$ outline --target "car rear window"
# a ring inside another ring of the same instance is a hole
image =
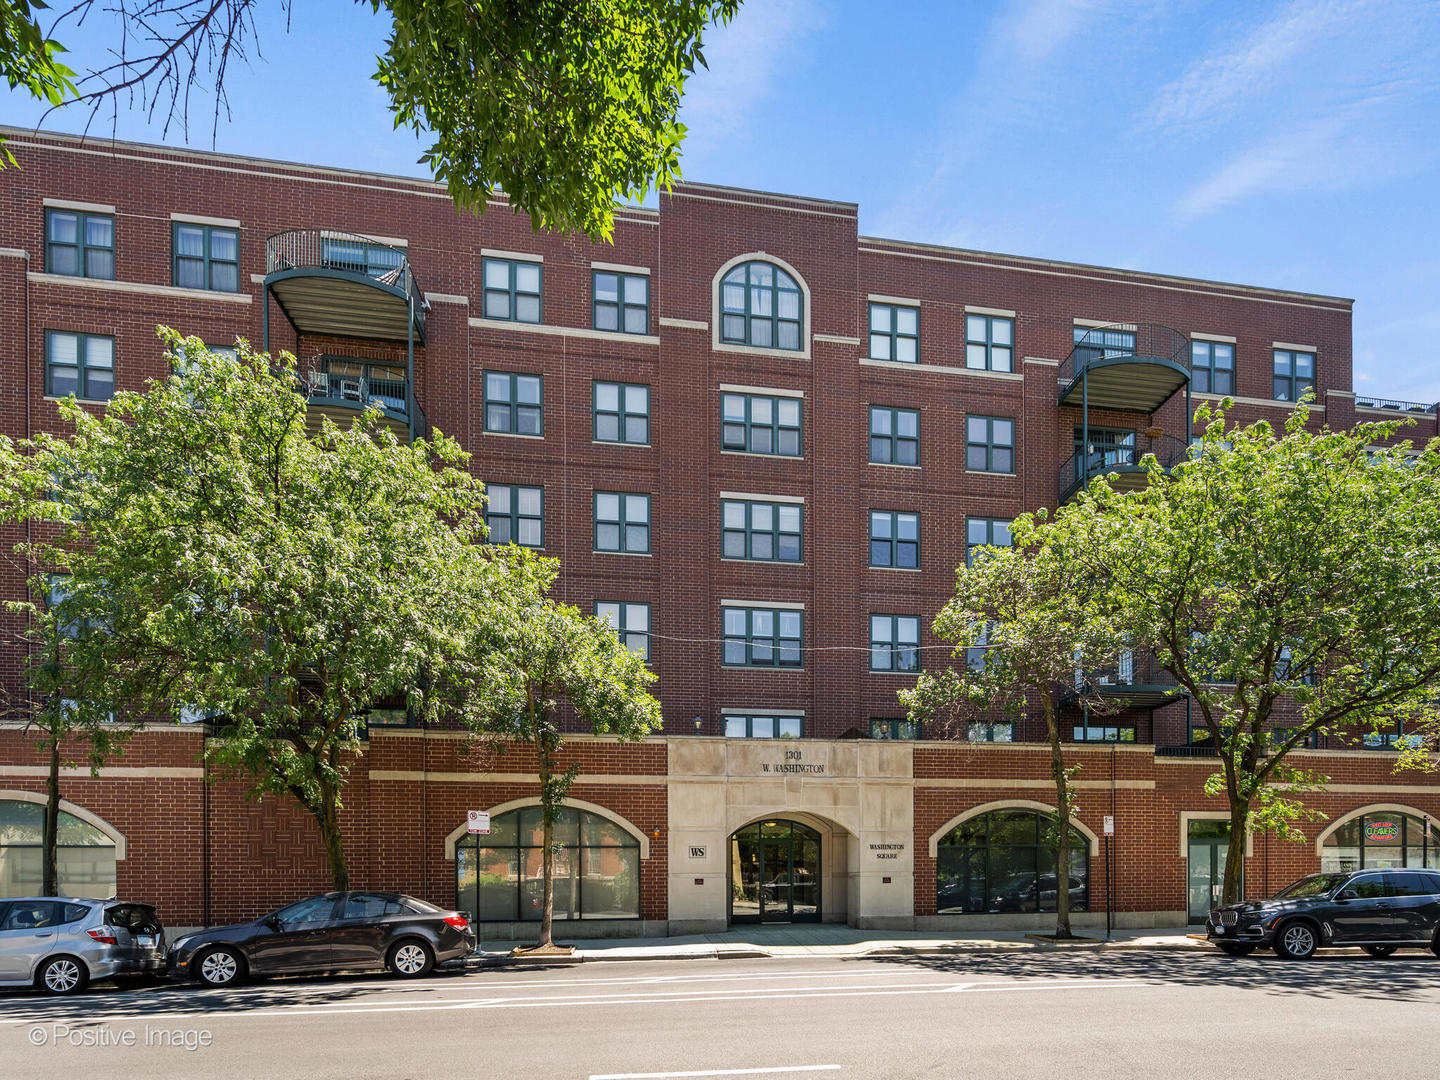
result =
[[[91,910],[88,906],[76,904],[59,905],[62,909],[59,922],[65,924],[77,921],[85,917]]]
[[[107,909],[105,916],[105,923],[135,932],[153,932],[160,926],[154,909],[145,905],[133,904],[116,904]]]

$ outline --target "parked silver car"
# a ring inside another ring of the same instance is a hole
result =
[[[83,989],[89,982],[127,975],[162,974],[165,969],[167,948],[164,931],[153,906],[110,900],[35,897],[0,900],[0,986],[33,986],[54,994],[69,994]]]

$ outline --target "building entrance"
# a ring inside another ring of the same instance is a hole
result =
[[[1188,835],[1188,914],[1190,923],[1204,923],[1211,909],[1221,903],[1225,865],[1230,845],[1230,825],[1228,821],[1203,820],[1190,820]]]
[[[818,832],[798,822],[786,820],[771,820],[753,823],[737,831],[729,840],[731,923],[775,923],[820,921],[821,836]]]

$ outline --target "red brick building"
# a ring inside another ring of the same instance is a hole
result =
[[[665,733],[633,748],[581,737],[571,747],[582,766],[561,906],[602,933],[711,928],[739,918],[821,918],[865,925],[952,927],[1033,921],[1060,885],[1037,840],[1050,786],[1038,728],[913,731],[895,702],[924,656],[943,656],[928,628],[971,544],[1005,542],[1011,518],[1064,498],[1097,469],[1127,474],[1147,451],[1170,461],[1188,445],[1187,408],[1231,395],[1236,417],[1282,419],[1303,390],[1316,390],[1315,420],[1342,429],[1363,418],[1409,416],[1417,440],[1438,434],[1436,406],[1356,396],[1351,383],[1351,300],[864,237],[853,204],[691,184],[616,214],[614,246],[540,232],[497,199],[480,219],[456,212],[441,187],[421,180],[15,130],[6,134],[20,164],[0,181],[0,360],[13,375],[0,390],[0,431],[16,438],[59,427],[53,399],[69,393],[97,402],[169,372],[153,331],[161,322],[222,348],[240,337],[297,355],[315,409],[343,419],[374,403],[400,431],[443,430],[463,443],[491,494],[491,531],[562,559],[561,596],[614,622],[657,672]],[[207,783],[199,725],[148,729],[98,779],[79,769],[66,776],[73,882],[155,899],[173,924],[247,917],[326,884],[323,853],[308,819],[284,802],[245,803],[238,785]],[[493,934],[511,933],[530,917],[534,782],[521,753],[481,761],[457,733],[408,727],[404,715],[378,714],[345,795],[347,840],[357,886],[395,888],[474,910]],[[1076,722],[1082,852],[1068,887],[1097,920],[1108,904],[1129,924],[1177,922],[1208,903],[1224,808],[1202,792],[1210,764],[1191,747],[1186,708],[1137,657],[1116,683],[1133,707],[1097,728]],[[1303,845],[1250,840],[1246,889],[1264,893],[1326,861],[1384,865],[1433,860],[1440,788],[1425,776],[1396,776],[1383,738],[1299,752],[1334,782],[1310,802],[1332,819]],[[1,893],[33,887],[33,810],[45,770],[21,730],[0,733]],[[490,809],[496,831],[477,842],[464,834],[466,809]],[[0,655],[0,678],[22,698],[20,654]],[[6,565],[0,595],[21,595],[24,569]],[[1106,893],[1104,817],[1115,818]]]

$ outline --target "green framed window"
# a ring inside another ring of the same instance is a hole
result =
[[[1321,847],[1321,872],[1348,873],[1363,869],[1396,868],[1440,869],[1440,826],[1431,815],[1408,814],[1398,808],[1357,814],[1342,822],[1324,841]]]
[[[1013,350],[1014,320],[1006,317],[966,314],[966,367],[970,369],[1009,372],[1013,371]]]
[[[649,276],[597,270],[592,273],[593,304],[592,309],[593,327],[598,330],[644,335],[649,333]]]
[[[1423,740],[1423,735],[1417,732],[1405,733],[1405,722],[1401,719],[1393,722],[1387,730],[1366,731],[1362,736],[1361,745],[1366,749],[1399,749],[1409,746],[1419,746]]]
[[[490,484],[485,487],[486,498],[485,519],[489,530],[488,541],[496,544],[516,543],[522,546],[540,548],[544,546],[543,516],[543,487],[533,486]]]
[[[918,569],[920,544],[919,529],[919,515],[915,513],[871,510],[869,516],[869,565],[873,567],[886,567],[910,569]]]
[[[802,559],[802,506],[797,504],[739,500],[722,500],[722,558],[799,563]]]
[[[919,411],[911,409],[871,406],[869,410],[869,459],[870,463],[912,466],[918,466],[919,446]]]
[[[594,441],[644,445],[650,444],[650,389],[645,385],[597,381],[593,383]]]
[[[889,740],[915,740],[921,738],[921,725],[917,722],[902,718],[870,718],[870,738]]]
[[[918,332],[919,308],[886,303],[871,302],[869,306],[868,322],[869,328],[869,359],[910,363],[918,363]]]
[[[401,249],[380,243],[328,237],[322,239],[322,262],[329,268],[365,274],[372,277],[383,278],[400,270],[405,260],[405,254]]]
[[[967,732],[967,740],[971,742],[984,742],[1009,743],[1014,741],[1014,724],[1010,721],[997,721],[995,722],[973,722],[968,725]]]
[[[1088,911],[1089,840],[1072,825],[1068,831],[1070,865],[1064,875],[1056,875],[1056,847],[1048,842],[1051,829],[1057,824],[1053,815],[1029,809],[999,809],[966,819],[937,842],[937,913],[946,914],[1055,911],[1058,899],[1057,876],[1063,876],[1072,911]]]
[[[734,266],[721,280],[721,342],[755,347],[798,351],[803,349],[802,332],[804,299],[799,284],[787,272],[768,262],[754,261]]]
[[[967,439],[966,452],[966,471],[979,472],[1014,473],[1014,423],[1013,419],[972,415],[967,417],[966,426]]]
[[[1087,725],[1076,725],[1073,729],[1073,739],[1077,742],[1109,742],[1136,743],[1136,727],[1132,725],[1091,724]]]
[[[650,553],[650,514],[651,502],[649,494],[606,492],[597,491],[594,495],[594,551],[601,552],[645,554]]]
[[[966,555],[967,565],[973,565],[977,554],[986,547],[1012,547],[1012,539],[1009,520],[979,517],[969,517],[967,521],[967,540]]]
[[[172,235],[174,284],[179,287],[216,291],[239,292],[238,233],[235,229],[180,222],[174,222]]]
[[[1228,343],[1195,340],[1191,342],[1191,385],[1193,390],[1200,393],[1210,393],[1230,395],[1235,393],[1235,345]]]
[[[968,669],[972,671],[983,671],[986,666],[992,645],[991,638],[994,624],[990,622],[981,622],[972,626],[975,631],[971,644],[966,648],[965,662]]]
[[[802,738],[804,733],[804,719],[802,715],[776,715],[767,713],[743,714],[728,713],[723,716],[725,736],[729,738]]]
[[[1275,348],[1273,352],[1273,397],[1280,401],[1298,401],[1307,389],[1313,391],[1315,384],[1315,353]]]
[[[593,614],[609,623],[625,646],[646,661],[650,661],[650,603],[595,601]]]
[[[722,398],[722,450],[782,456],[800,457],[802,452],[801,401],[797,398],[731,393],[723,393]]]
[[[1137,348],[1137,334],[1136,330],[1113,327],[1102,328],[1079,325],[1073,327],[1072,338],[1074,345],[1075,368],[1077,372],[1088,365],[1101,360],[1134,355]]]
[[[484,318],[534,324],[542,322],[542,265],[538,262],[492,258],[484,258],[482,262],[483,310]]]
[[[919,617],[904,615],[872,615],[870,617],[870,670],[880,672],[914,672],[919,670]]]
[[[81,400],[108,401],[114,393],[114,338],[108,336],[58,331],[45,331],[46,396],[61,398],[73,395]]]
[[[487,371],[484,375],[484,430],[488,432],[539,437],[543,435],[542,376],[504,372]]]
[[[641,913],[640,842],[629,830],[599,814],[563,806],[552,826],[553,919],[560,920],[639,920]],[[492,816],[489,834],[468,834],[455,841],[456,909],[469,913],[475,922],[536,922],[542,917],[544,829],[540,806],[527,806]]]
[[[45,213],[46,255],[46,270],[53,274],[113,280],[115,276],[114,259],[114,215],[47,208]]]
[[[738,607],[724,607],[723,612],[723,663],[727,666],[800,668],[802,664],[803,612],[799,610]]]

